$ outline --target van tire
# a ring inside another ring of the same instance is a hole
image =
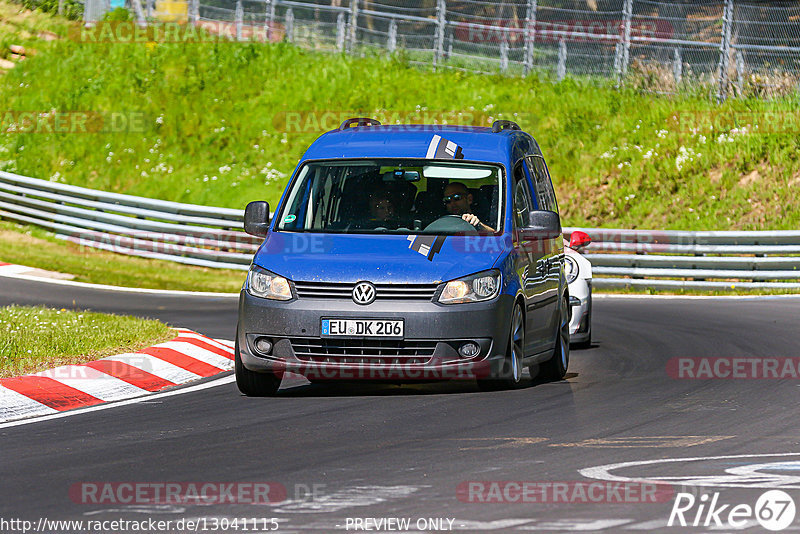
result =
[[[478,388],[482,391],[494,391],[502,389],[510,389],[519,387],[524,369],[523,365],[525,338],[525,321],[520,304],[515,304],[513,309],[509,326],[509,334],[506,354],[499,378],[477,379]]]
[[[559,312],[559,321],[560,325],[552,357],[541,364],[541,377],[547,381],[560,381],[565,377],[568,368],[570,347],[569,338],[570,338],[569,327],[568,298],[564,298],[564,303]]]
[[[237,386],[240,392],[246,396],[253,397],[261,397],[274,396],[277,392],[280,386],[282,378],[281,374],[270,372],[259,373],[251,371],[245,368],[241,360],[238,342],[238,332],[235,347],[235,374]]]

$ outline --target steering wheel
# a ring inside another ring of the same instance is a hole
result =
[[[427,226],[423,231],[430,233],[461,233],[478,234],[478,230],[471,224],[461,218],[461,215],[448,214],[441,217]]]

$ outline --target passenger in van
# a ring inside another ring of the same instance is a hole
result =
[[[376,191],[369,195],[369,206],[371,219],[380,222],[385,222],[396,218],[396,209],[391,194],[387,191]]]
[[[446,187],[444,191],[443,201],[449,214],[454,215],[460,215],[463,220],[474,226],[480,231],[495,233],[496,230],[481,222],[479,218],[472,213],[473,196],[462,182],[451,182]]]

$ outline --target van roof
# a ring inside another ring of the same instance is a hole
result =
[[[437,135],[460,146],[465,160],[490,162],[506,164],[515,162],[519,158],[531,153],[541,155],[538,145],[530,135],[522,131],[506,129],[494,134],[490,127],[478,127],[435,125],[388,125],[384,126],[362,126],[330,131],[319,137],[309,148],[303,156],[302,161],[308,160],[350,158],[425,158],[433,137]]]

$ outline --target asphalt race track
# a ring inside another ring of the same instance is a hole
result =
[[[584,531],[623,532],[704,532],[711,527],[666,527],[675,495],[657,502],[620,502],[611,497],[592,502],[570,493],[566,502],[519,502],[519,493],[507,493],[491,503],[477,502],[478,496],[457,492],[474,482],[508,488],[508,481],[536,483],[593,482],[608,476],[667,480],[675,491],[687,491],[677,484],[693,484],[696,495],[720,493],[719,502],[753,504],[768,486],[780,486],[798,501],[800,490],[800,431],[796,414],[799,379],[678,379],[667,373],[668,360],[681,357],[776,358],[798,357],[800,298],[704,299],[607,298],[594,301],[594,347],[572,352],[568,380],[558,383],[527,382],[520,390],[480,393],[471,381],[412,385],[312,385],[300,378],[287,380],[276,398],[244,398],[229,379],[216,387],[53,420],[0,428],[0,518],[47,520],[276,518],[281,532],[353,532],[358,519],[408,518],[413,532],[421,518],[429,531],[450,529],[469,532]],[[89,308],[155,317],[215,337],[233,338],[237,303],[235,299],[124,294],[0,278],[0,305],[15,303]],[[83,483],[274,482],[286,489],[288,500],[272,504],[170,504],[82,503],[73,488]],[[764,528],[751,519],[743,531],[762,532]],[[604,465],[639,461],[651,463],[596,469]],[[696,508],[685,517],[693,521]]]

